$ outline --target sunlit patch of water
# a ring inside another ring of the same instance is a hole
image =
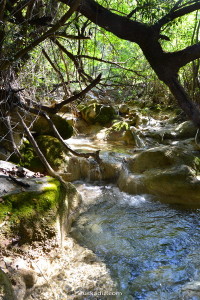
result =
[[[113,278],[117,281],[119,290],[123,293],[123,299],[152,299],[156,300],[165,299],[183,299],[182,289],[191,281],[198,281],[200,277],[200,219],[199,210],[187,210],[161,203],[157,201],[153,201],[151,195],[128,195],[119,191],[117,187],[110,185],[97,185],[81,184],[79,181],[79,189],[83,196],[83,204],[85,207],[72,230],[72,235],[82,244],[93,250],[99,257],[105,261],[111,272]]]

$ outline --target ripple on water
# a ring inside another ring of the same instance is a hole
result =
[[[118,282],[119,290],[123,292],[123,299],[129,299],[130,295],[135,299],[183,299],[181,292],[183,287],[190,281],[199,280],[200,274],[200,216],[198,210],[186,210],[161,203],[157,201],[153,201],[151,195],[139,195],[133,196],[119,191],[119,189],[111,185],[101,185],[95,186],[79,183],[79,189],[83,196],[83,203],[89,203],[87,209],[82,213],[72,229],[73,236],[77,238],[79,242],[91,249],[105,261],[113,277]]]

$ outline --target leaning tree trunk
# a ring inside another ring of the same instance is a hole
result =
[[[195,126],[196,125],[199,129],[200,127],[200,110],[199,105],[198,105],[191,100],[188,94],[183,87],[177,78],[178,77],[173,77],[167,82],[164,83],[169,87],[169,88],[171,92],[177,101],[179,105],[186,114],[190,120],[192,120]]]

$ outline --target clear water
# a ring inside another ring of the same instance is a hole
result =
[[[200,217],[199,210],[187,210],[161,203],[152,199],[150,195],[141,195],[133,196],[119,191],[119,188],[109,185],[94,185],[77,183],[77,186],[83,196],[83,207],[80,216],[72,229],[72,235],[83,245],[93,250],[106,264],[123,295],[121,299],[149,299],[153,300],[174,299],[200,299],[200,297],[183,297],[183,288],[191,281],[200,281]]]

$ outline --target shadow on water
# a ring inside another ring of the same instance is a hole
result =
[[[117,282],[119,291],[123,293],[122,299],[149,299],[153,300],[160,299],[200,299],[200,298],[183,298],[182,292],[185,285],[191,281],[198,281],[200,277],[200,261],[199,257],[200,249],[200,215],[198,209],[188,209],[178,206],[174,206],[155,201],[151,195],[137,195],[135,196],[120,192],[118,188],[112,185],[96,184],[98,185],[87,184],[79,182],[77,186],[83,197],[83,202],[82,211],[72,229],[72,235],[81,244],[94,251],[106,264],[111,273],[113,279]]]

